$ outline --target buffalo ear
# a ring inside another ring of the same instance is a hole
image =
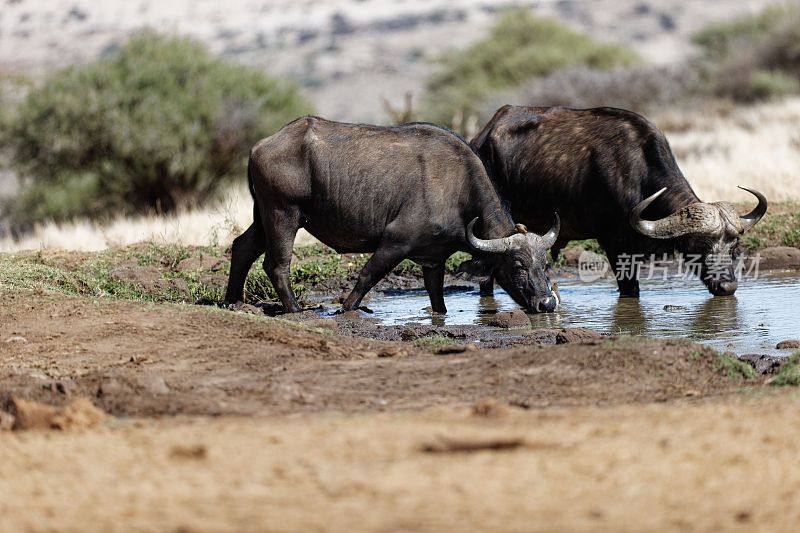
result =
[[[473,258],[462,263],[457,269],[457,273],[463,273],[473,277],[485,278],[492,274],[494,269],[494,265],[492,261],[486,258]]]

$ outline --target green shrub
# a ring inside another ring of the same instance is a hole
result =
[[[114,53],[91,64],[63,69],[29,92],[11,116],[6,117],[1,140],[8,149],[12,164],[25,180],[22,193],[9,207],[14,222],[19,228],[43,219],[62,219],[78,215],[92,216],[150,211],[170,211],[180,207],[200,203],[214,196],[221,184],[232,177],[243,178],[248,148],[257,140],[273,132],[288,121],[310,110],[295,85],[274,79],[259,71],[211,57],[202,46],[188,39],[145,32],[134,37]]]
[[[535,17],[526,10],[513,10],[500,17],[487,37],[462,50],[448,52],[438,60],[441,68],[428,80],[424,114],[427,118],[463,130],[464,119],[479,112],[478,106],[490,93],[515,87],[536,77],[547,75],[561,68],[581,65],[596,69],[608,69],[632,64],[638,60],[634,53],[616,45],[599,43],[586,35],[568,28],[554,21]],[[480,120],[488,117],[476,116]]]
[[[759,14],[746,16],[727,22],[710,26],[694,36],[693,41],[701,47],[706,63],[705,68],[708,88],[712,95],[726,97],[741,101],[753,101],[783,96],[800,91],[800,7],[790,4],[771,6]]]

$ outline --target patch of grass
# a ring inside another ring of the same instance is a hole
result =
[[[755,227],[742,238],[741,242],[744,247],[751,251],[774,246],[789,246],[800,247],[800,209],[795,205],[790,205],[786,210],[775,213],[767,213]]]
[[[441,334],[434,334],[421,337],[411,343],[420,348],[432,351],[436,351],[439,347],[449,345],[455,344],[459,341],[455,339]]]
[[[716,370],[730,379],[743,380],[748,380],[755,379],[757,376],[755,371],[750,365],[745,362],[740,360],[733,356],[726,354],[717,354],[717,363]]]
[[[777,375],[769,381],[770,385],[777,386],[800,386],[800,352],[796,352],[781,366]]]
[[[230,263],[225,257],[225,250],[218,246],[189,247],[172,244],[146,243],[123,248],[91,253],[37,252],[22,252],[14,254],[0,254],[0,285],[13,287],[51,291],[67,294],[163,302],[205,299],[216,302],[223,301]],[[347,280],[359,272],[368,259],[369,254],[354,254],[342,255],[320,244],[295,249],[296,262],[291,266],[290,279],[295,295],[300,299],[313,288],[337,280]],[[245,300],[251,303],[277,298],[272,284],[263,269],[263,254],[252,266],[245,285]],[[182,280],[188,288],[189,296],[169,283],[145,289],[140,284],[124,280],[115,270],[157,268],[161,280]],[[220,268],[215,271],[179,269],[179,265],[184,259],[202,256],[221,258]],[[394,270],[396,274],[421,277],[421,267],[410,261],[404,261]],[[469,253],[456,253],[447,261],[448,272],[454,272],[460,263],[469,258]]]
[[[468,253],[459,251],[450,256],[447,260],[445,264],[445,268],[448,273],[452,274],[456,273],[458,269],[463,263],[472,259],[472,256]]]

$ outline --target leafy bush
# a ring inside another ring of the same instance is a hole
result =
[[[535,17],[526,10],[513,10],[500,17],[487,37],[462,50],[449,52],[439,59],[440,69],[428,81],[424,113],[429,119],[452,126],[463,132],[466,118],[480,112],[479,105],[492,92],[513,88],[536,77],[545,76],[559,69],[581,65],[600,70],[634,64],[638,59],[634,53],[617,45],[599,43],[587,35],[568,28],[554,21]],[[480,121],[488,117],[476,116]]]
[[[282,82],[255,70],[211,57],[202,46],[188,39],[142,32],[108,57],[88,65],[69,68],[58,73],[30,91],[11,116],[6,118],[2,142],[9,150],[13,166],[25,179],[23,191],[9,207],[16,227],[24,227],[38,220],[150,211],[168,211],[207,200],[215,194],[223,182],[234,176],[242,178],[249,146],[310,108],[293,84]]]
[[[729,22],[713,25],[703,30],[694,37],[694,42],[702,48],[706,62],[705,69],[710,92],[715,96],[727,97],[740,101],[753,101],[782,96],[800,91],[800,6],[787,4],[769,7],[758,15],[742,17]]]

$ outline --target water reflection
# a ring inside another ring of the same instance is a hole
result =
[[[619,333],[633,335],[643,334],[647,329],[647,320],[640,299],[636,298],[618,298],[616,303],[613,307],[613,312],[610,331],[614,333]]]
[[[585,285],[575,280],[562,280],[559,285],[563,303],[556,313],[529,315],[533,327],[586,327],[605,333],[688,338],[708,344],[722,350],[732,350],[738,353],[775,353],[775,343],[798,335],[797,307],[800,302],[800,275],[796,273],[775,273],[744,281],[734,297],[713,297],[695,280],[672,279],[644,281],[641,299],[620,299],[612,281],[601,280]],[[369,305],[375,312],[374,317],[388,324],[399,324],[414,321],[430,321],[434,324],[488,324],[493,314],[519,308],[500,288],[493,297],[481,297],[475,288],[453,287],[446,292],[447,315],[432,315],[425,309],[429,307],[427,294],[422,290],[374,293]]]
[[[717,335],[734,333],[742,329],[742,318],[739,314],[738,304],[738,300],[736,296],[730,296],[726,297],[710,297],[697,307],[692,317],[692,331],[699,336]]]

